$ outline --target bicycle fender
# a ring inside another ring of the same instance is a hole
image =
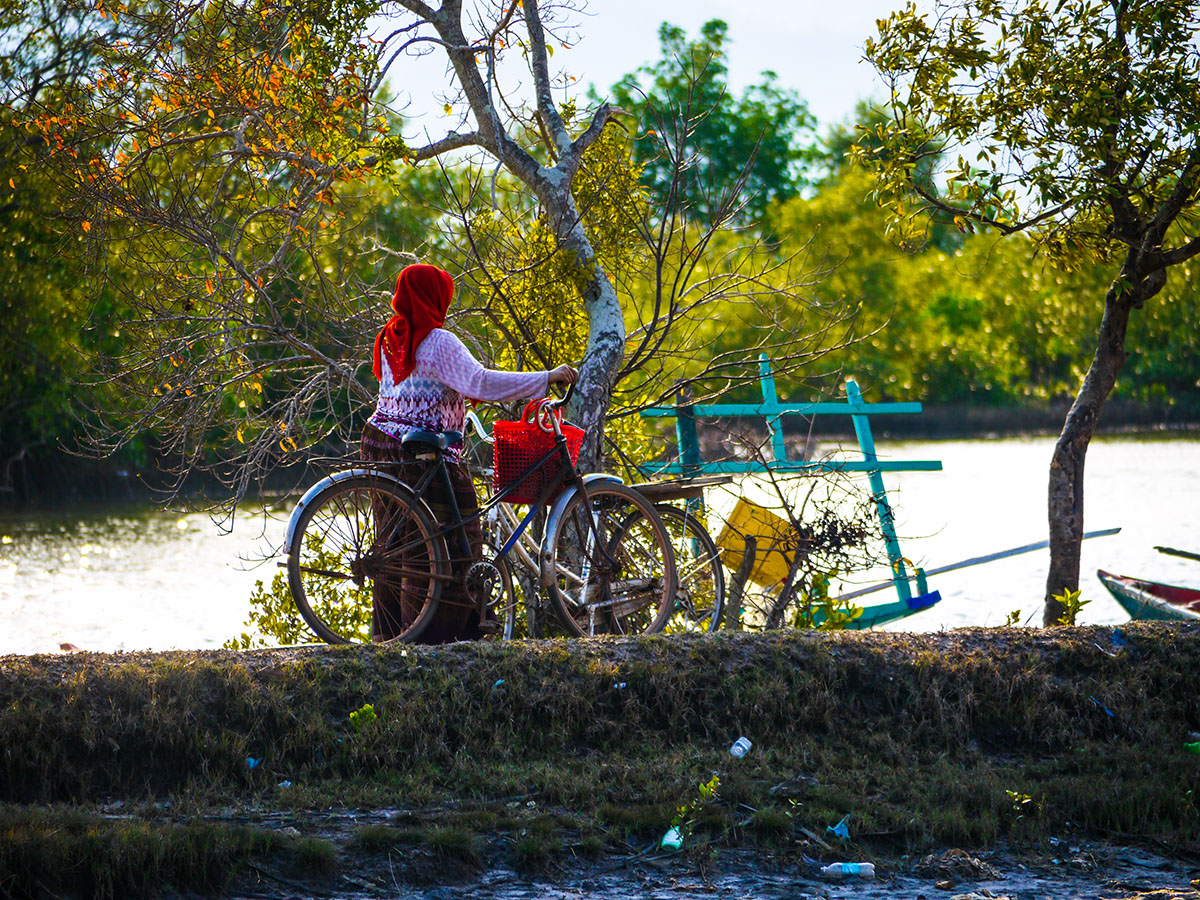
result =
[[[289,519],[286,532],[284,548],[290,548],[300,516],[316,495],[329,486],[351,478],[364,475],[399,484],[404,484],[401,480],[392,474],[371,468],[356,468],[338,471],[314,483],[304,494],[298,502]]]
[[[552,549],[548,543],[550,536],[554,531],[568,503],[578,492],[578,488],[572,486],[564,491],[556,498],[546,519],[545,529],[541,543],[540,560],[540,583],[543,588],[549,588],[554,582],[553,559]],[[609,481],[623,484],[623,478],[607,473],[590,473],[582,476],[585,485],[603,481]]]

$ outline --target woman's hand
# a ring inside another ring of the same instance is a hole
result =
[[[548,372],[548,384],[575,384],[578,379],[578,372],[574,367],[564,364]]]

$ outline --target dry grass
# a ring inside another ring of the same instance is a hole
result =
[[[1194,785],[1200,758],[1182,751],[1188,732],[1200,730],[1193,673],[1200,670],[1200,628],[1149,624],[1110,629],[974,629],[934,635],[792,633],[450,646],[17,658],[0,659],[0,800],[13,804],[148,804],[170,801],[177,819],[222,806],[305,810],[339,805],[417,810],[416,843],[434,855],[476,863],[480,839],[501,836],[516,862],[537,869],[569,848],[640,848],[655,840],[700,782],[720,773],[719,800],[699,810],[696,833],[717,844],[757,843],[787,851],[849,813],[852,836],[879,852],[916,852],[939,846],[988,846],[1002,837],[1022,842],[1065,830],[1191,842],[1200,818]],[[393,830],[349,838],[343,852],[363,853],[394,840]],[[755,743],[748,757],[735,761],[726,748],[743,733]],[[377,720],[356,730],[348,716],[371,703]]]

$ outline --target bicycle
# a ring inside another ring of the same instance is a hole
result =
[[[538,427],[554,437],[553,447],[465,520],[453,499],[444,452],[463,437],[459,432],[413,432],[402,441],[418,460],[431,462],[414,486],[404,482],[394,471],[400,464],[360,463],[327,476],[308,489],[291,514],[286,537],[289,588],[302,617],[321,639],[332,644],[377,642],[380,623],[372,621],[377,591],[399,591],[404,613],[391,640],[405,643],[417,640],[434,616],[444,585],[463,580],[483,623],[499,608],[507,618],[516,607],[507,557],[544,504],[550,507],[536,557],[520,562],[534,562],[538,585],[546,589],[563,627],[575,635],[652,633],[663,629],[673,612],[677,586],[674,557],[666,527],[652,504],[635,490],[607,473],[579,474],[568,449],[558,412],[564,401],[540,400],[533,414]],[[555,459],[558,465],[504,545],[460,575],[452,571],[451,545],[461,561],[472,557],[464,525],[487,515]],[[436,478],[446,490],[452,513],[448,524],[438,524],[426,499]]]
[[[677,589],[673,611],[660,631],[667,633],[700,633],[718,630],[721,624],[725,598],[726,578],[721,552],[705,525],[703,508],[695,502],[702,497],[704,489],[732,481],[731,476],[703,476],[680,480],[630,484],[630,486],[652,502],[670,537],[676,565]],[[528,602],[518,598],[515,588],[507,592],[508,602],[495,610],[503,639],[526,637],[530,635]],[[485,541],[495,547],[507,546],[521,519],[508,503],[500,503],[488,512]],[[536,569],[537,545],[526,530],[510,547],[527,570]],[[491,444],[495,441],[475,413],[467,412],[467,423],[484,443]],[[492,469],[477,464],[474,475],[484,480],[492,478]],[[679,499],[688,501],[682,508],[671,504]]]
[[[709,476],[632,485],[653,503],[669,534],[676,562],[677,592],[674,611],[662,630],[667,633],[700,633],[718,630],[721,626],[725,603],[726,580],[722,554],[705,525],[703,507],[696,502],[702,497],[705,488],[731,482],[730,476]],[[680,500],[688,501],[681,507],[672,504]]]

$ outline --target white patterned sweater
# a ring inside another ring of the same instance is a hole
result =
[[[546,396],[549,372],[506,372],[488,369],[478,362],[459,338],[440,327],[431,331],[417,348],[415,368],[407,378],[396,384],[385,353],[382,358],[382,373],[377,408],[368,421],[381,431],[399,440],[412,431],[464,431],[465,397],[483,401],[505,401]],[[457,461],[462,445],[456,445],[447,451],[447,458]]]

